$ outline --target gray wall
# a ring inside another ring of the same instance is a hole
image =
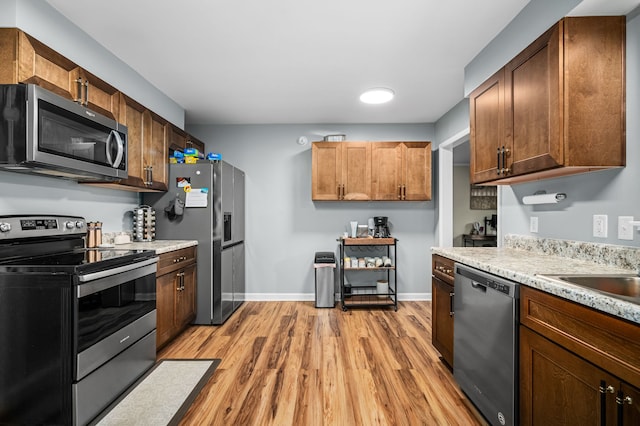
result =
[[[444,115],[435,123],[436,144],[443,142],[467,128],[469,127],[469,102],[467,98],[464,98]]]
[[[188,131],[207,143],[207,151],[222,152],[223,159],[246,171],[247,292],[256,295],[263,293],[279,293],[282,298],[314,294],[313,256],[316,251],[335,251],[338,246],[336,239],[347,227],[351,219],[366,224],[367,218],[375,216],[388,216],[393,225],[392,234],[399,239],[398,252],[398,277],[401,293],[424,296],[430,292],[430,249],[434,244],[434,202],[312,202],[311,197],[311,143],[301,146],[296,143],[299,136],[307,136],[310,142],[321,140],[323,135],[330,133],[345,133],[348,140],[408,140],[421,141],[433,139],[434,131],[432,125],[418,124],[414,125],[321,125],[189,126]]]
[[[43,177],[0,171],[0,215],[19,214],[53,214],[82,216],[88,221],[103,221],[103,232],[109,232],[132,231],[132,208],[139,204],[139,198],[138,194],[126,191],[108,189],[78,184],[74,182],[61,179]]]

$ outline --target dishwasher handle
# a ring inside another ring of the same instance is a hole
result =
[[[483,284],[476,281],[471,280],[471,286],[472,288],[481,292],[486,293],[487,289],[487,286]]]

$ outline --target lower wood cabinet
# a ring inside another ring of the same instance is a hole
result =
[[[432,255],[432,345],[442,354],[442,359],[449,367],[453,367],[453,347],[454,319],[453,315],[454,279],[454,261],[450,259],[437,255]]]
[[[159,258],[156,284],[157,326],[156,346],[159,349],[183,331],[190,322],[195,318],[196,310],[196,288],[197,284],[196,261],[196,246],[161,254]]]
[[[521,285],[520,368],[520,425],[640,425],[640,326],[531,288]]]

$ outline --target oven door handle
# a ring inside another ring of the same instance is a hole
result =
[[[80,284],[77,291],[78,297],[83,297],[121,284],[125,282],[157,272],[157,264],[158,258],[156,257],[144,261],[107,270],[89,274],[77,276]]]

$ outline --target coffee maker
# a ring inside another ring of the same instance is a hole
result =
[[[390,237],[390,234],[388,224],[388,217],[380,216],[376,216],[378,217],[374,217],[374,237],[379,238],[385,238]]]

